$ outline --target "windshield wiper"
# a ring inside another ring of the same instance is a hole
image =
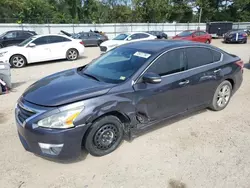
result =
[[[98,78],[92,75],[87,73],[82,73],[85,75],[89,77],[90,77],[95,80],[100,81]]]

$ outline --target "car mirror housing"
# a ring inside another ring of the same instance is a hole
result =
[[[128,42],[129,41],[133,39],[130,37],[127,38]]]
[[[32,47],[31,48],[36,46],[36,44],[32,43],[31,42],[28,46],[28,47]]]
[[[142,78],[144,82],[153,84],[157,84],[161,82],[161,76],[155,73],[151,72],[144,74],[143,78]]]

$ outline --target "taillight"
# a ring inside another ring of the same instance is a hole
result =
[[[80,44],[84,45],[83,41],[81,41]]]
[[[235,61],[236,65],[238,65],[241,69],[243,72],[244,64],[242,60],[240,60],[236,62]]]
[[[247,37],[247,34],[245,33],[244,32],[243,37]]]

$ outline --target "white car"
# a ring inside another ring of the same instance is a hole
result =
[[[36,35],[29,38],[18,45],[4,48],[0,49],[0,63],[10,63],[10,65],[16,68],[20,68],[30,63],[33,63],[53,60],[62,59],[75,60],[84,53],[84,46],[82,40],[78,39],[74,39],[69,37],[65,35],[53,34],[47,35]]]
[[[111,40],[108,40],[102,43],[101,43],[100,47],[101,53],[104,53],[116,47],[117,46],[127,43],[132,42],[144,40],[147,40],[156,39],[157,37],[148,33],[142,32],[138,32],[134,33],[124,33],[120,34]]]

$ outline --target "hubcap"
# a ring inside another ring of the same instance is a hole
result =
[[[77,52],[74,50],[70,50],[68,56],[71,60],[75,60],[77,57]]]
[[[17,56],[13,58],[13,64],[17,67],[22,67],[23,66],[25,62],[23,58],[19,56]]]
[[[218,94],[217,99],[217,105],[220,107],[224,107],[228,102],[230,98],[231,92],[230,87],[227,85],[223,85],[225,86],[222,86]]]
[[[116,126],[111,124],[107,124],[100,128],[96,133],[94,137],[94,143],[95,145],[98,149],[105,150],[113,146],[116,141],[118,137],[119,136],[117,127]]]

